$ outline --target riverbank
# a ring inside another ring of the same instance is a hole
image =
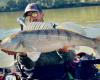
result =
[[[72,8],[75,7],[73,8],[78,7],[82,7],[95,6],[100,6],[100,3],[69,3],[71,4],[66,3],[65,4],[58,6],[54,5],[56,6],[51,7],[52,9],[59,8]],[[45,8],[46,8],[46,7],[45,6]],[[47,7],[47,9],[48,9],[48,8]]]
[[[82,7],[95,6],[100,6],[100,2],[96,2],[92,3],[88,2],[80,3],[81,2],[77,3],[65,3],[61,4],[51,5],[46,6],[42,5],[40,6],[44,9],[54,9],[65,8],[69,8]],[[20,5],[15,7],[10,6],[4,7],[0,7],[0,12],[10,12],[23,11],[25,8],[27,4],[25,4],[25,6],[24,4],[22,8],[20,8]]]

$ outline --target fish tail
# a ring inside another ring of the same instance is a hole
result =
[[[99,59],[100,57],[100,37],[96,38],[95,39],[95,48],[93,48],[97,51],[97,55],[96,55]]]

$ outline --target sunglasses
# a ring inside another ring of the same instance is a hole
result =
[[[31,12],[27,14],[27,17],[32,17],[30,16],[34,17],[37,17],[38,13],[36,12]]]

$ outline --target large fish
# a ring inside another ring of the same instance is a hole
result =
[[[48,52],[59,49],[59,48],[63,48],[65,46],[86,46],[96,49],[98,52],[98,56],[100,52],[100,40],[95,38],[91,38],[81,35],[77,33],[61,29],[52,29],[50,30],[38,30],[26,31],[22,31],[12,35],[8,37],[3,40],[2,41],[0,44],[0,48],[3,49],[10,51],[19,52]]]

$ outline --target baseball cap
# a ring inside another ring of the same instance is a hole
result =
[[[42,10],[40,6],[38,4],[34,3],[31,3],[27,5],[24,12],[24,17],[26,17],[28,12],[32,11],[41,12],[42,12]]]

